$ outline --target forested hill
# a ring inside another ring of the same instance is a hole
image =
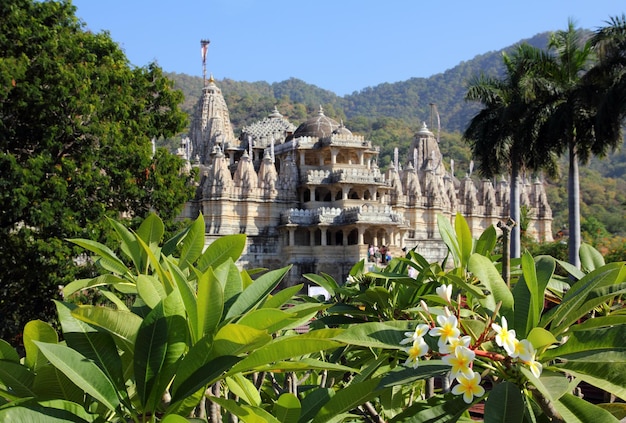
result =
[[[440,114],[442,129],[448,132],[461,131],[478,108],[477,104],[467,103],[463,100],[467,81],[473,76],[483,73],[494,75],[502,71],[502,52],[514,48],[512,46],[504,50],[489,52],[460,63],[453,68],[427,78],[412,78],[408,80],[394,83],[384,83],[341,97],[332,92],[295,78],[271,84],[264,82],[239,82],[228,79],[216,80],[226,98],[235,127],[240,128],[244,125],[268,114],[275,104],[285,104],[286,110],[278,109],[296,122],[302,118],[298,110],[290,114],[293,103],[305,105],[309,112],[323,105],[327,114],[350,120],[360,116],[372,119],[387,117],[400,119],[414,126],[430,118],[430,103],[436,104]],[[184,108],[190,112],[200,95],[202,87],[202,78],[173,73],[169,75],[185,94],[186,100]],[[547,43],[549,33],[545,32],[523,41],[543,48]]]

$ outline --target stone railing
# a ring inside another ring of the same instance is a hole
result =
[[[358,169],[341,169],[332,172],[332,182],[351,183],[357,183],[376,184],[385,183],[384,175],[381,174],[372,170]]]
[[[333,182],[330,171],[326,170],[308,170],[302,179],[304,184],[327,184]]]
[[[311,210],[293,209],[286,211],[281,214],[281,224],[294,224],[307,226],[321,223],[338,225],[345,224],[351,224],[361,222],[384,224],[399,224],[403,225],[408,224],[401,214],[392,211],[391,206],[377,206],[363,205],[356,207],[352,207],[344,209],[328,207],[324,207]]]

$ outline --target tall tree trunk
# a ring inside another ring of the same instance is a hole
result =
[[[521,201],[520,188],[521,188],[519,170],[519,162],[514,158],[511,164],[511,178],[510,201],[510,218],[514,223],[510,233],[510,258],[521,258],[521,234],[520,225],[521,215],[520,210],[521,206],[520,201]]]
[[[574,140],[570,142],[569,153],[568,188],[568,211],[569,239],[568,243],[569,251],[569,263],[580,269],[580,261],[579,252],[581,241],[580,210],[580,198],[579,175],[577,148]]]

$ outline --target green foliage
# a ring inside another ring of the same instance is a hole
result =
[[[74,279],[80,270],[74,263],[79,250],[63,240],[69,237],[84,237],[105,241],[107,228],[104,217],[124,215],[141,219],[152,210],[157,212],[169,223],[192,193],[186,177],[180,175],[181,162],[162,149],[152,156],[151,138],[172,137],[184,128],[187,116],[177,108],[183,97],[155,64],[139,68],[131,67],[123,52],[107,33],[95,34],[84,30],[74,14],[75,8],[68,2],[9,0],[0,4],[0,34],[0,76],[3,81],[0,91],[0,196],[4,207],[0,220],[0,265],[5,269],[0,276],[0,315],[4,316],[0,335],[19,345],[18,335],[27,321],[35,318],[50,321],[55,313],[51,298],[59,298],[58,288]]]
[[[96,278],[77,280],[64,288],[66,296],[87,287],[123,296],[125,301],[111,302],[104,307],[56,302],[64,342],[60,341],[53,329],[42,321],[30,321],[24,332],[26,358],[21,363],[16,353],[3,340],[0,344],[0,397],[9,402],[0,406],[0,419],[42,419],[50,415],[63,416],[66,420],[151,421],[176,421],[173,415],[187,415],[198,403],[207,387],[223,381],[229,390],[249,405],[240,405],[226,398],[212,397],[212,402],[243,418],[250,413],[266,417],[270,414],[262,408],[260,392],[245,375],[274,367],[289,368],[291,364],[300,371],[329,368],[345,372],[349,368],[321,362],[314,356],[321,351],[335,349],[344,344],[339,340],[340,330],[323,330],[297,335],[291,330],[306,321],[325,306],[294,307],[282,309],[287,299],[269,304],[271,294],[290,268],[285,268],[267,272],[254,280],[234,265],[242,252],[246,241],[243,235],[224,237],[203,250],[204,221],[202,215],[190,226],[164,244],[160,242],[164,232],[163,222],[155,215],[150,215],[135,232],[131,232],[118,222],[111,221],[118,235],[123,259],[106,246],[95,241],[80,239],[72,240],[93,254],[92,259],[104,272]],[[281,396],[276,401],[276,408],[287,421],[293,421],[301,410],[297,397]]]

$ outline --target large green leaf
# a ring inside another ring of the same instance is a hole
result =
[[[485,416],[484,423],[522,423],[524,419],[525,404],[519,387],[510,382],[505,381],[496,385],[491,391],[488,398],[485,403]]]
[[[66,285],[63,289],[63,293],[65,297],[68,297],[74,293],[81,290],[103,286],[112,286],[117,287],[121,285],[126,285],[126,290],[133,286],[131,289],[135,290],[134,286],[126,279],[124,279],[114,274],[107,273],[90,279],[82,279],[76,280]]]
[[[323,405],[313,420],[313,423],[324,423],[330,421],[334,416],[351,410],[357,406],[379,396],[381,391],[376,389],[381,379],[374,378],[360,383],[353,383],[338,391],[331,397],[327,403]]]
[[[620,423],[611,413],[583,399],[568,393],[564,395],[557,401],[552,404],[557,411],[566,423],[587,423],[591,422],[596,423]]]
[[[521,367],[520,370],[523,375],[534,385],[542,396],[548,401],[552,402],[557,400],[572,389],[569,384],[569,380],[564,374],[544,369],[540,377],[536,378],[529,369],[525,367]]]
[[[142,405],[148,411],[152,411],[156,405],[154,402],[159,400],[174,371],[171,366],[181,357],[185,350],[187,336],[186,329],[187,327],[183,304],[178,291],[174,291],[154,308],[144,320],[139,330],[135,347],[134,363],[135,377],[138,395]]]
[[[462,268],[466,268],[473,251],[473,240],[471,232],[466,220],[460,213],[457,213],[455,219],[455,229],[456,235],[459,245],[461,265]]]
[[[579,249],[579,254],[581,262],[581,268],[586,272],[590,272],[605,265],[604,258],[601,253],[590,245],[586,243],[582,243]]]
[[[117,391],[113,383],[97,365],[83,355],[64,345],[36,342],[39,348],[49,361],[58,369],[62,372],[79,387],[110,410],[115,411],[119,404],[119,399],[117,395]]]
[[[282,423],[297,423],[301,413],[301,405],[297,396],[290,393],[283,393],[273,405],[272,414]]]
[[[33,383],[36,375],[27,367],[21,364],[11,361],[0,360],[0,381],[2,385],[11,388],[11,393],[18,397],[35,397],[36,395],[33,389]]]
[[[480,305],[492,314],[495,310],[497,304],[501,302],[500,314],[506,317],[512,325],[514,321],[514,302],[513,295],[490,259],[479,254],[472,254],[469,260],[468,268],[480,281],[490,294],[484,299],[478,299]]]
[[[408,322],[404,321],[383,323],[377,322],[369,322],[350,326],[344,331],[337,335],[334,339],[348,344],[357,345],[374,348],[397,349],[405,349],[400,343],[405,337],[404,333],[410,330]]]
[[[572,286],[554,312],[542,319],[541,324],[544,327],[551,323],[551,331],[556,335],[563,333],[569,326],[593,310],[596,306],[617,293],[611,293],[604,295],[604,288],[619,284],[620,288],[626,277],[626,273],[624,263],[611,263],[597,269],[586,275],[580,280]]]
[[[187,316],[189,328],[193,344],[201,338],[200,331],[198,327],[198,300],[196,294],[195,288],[190,281],[187,275],[173,262],[174,260],[169,257],[163,257],[163,264],[172,278],[182,299]]]
[[[139,295],[148,307],[153,308],[167,296],[165,289],[156,277],[151,275],[139,274],[136,280],[137,290]]]
[[[140,240],[144,242],[152,251],[155,255],[160,253],[159,245],[163,237],[165,229],[162,221],[155,213],[151,213],[143,220],[136,232]]]
[[[458,240],[457,241],[456,233],[449,220],[446,216],[439,214],[437,216],[437,223],[440,235],[443,241],[446,245],[452,254],[454,262],[454,267],[461,267],[461,259],[462,255],[461,251],[461,247]]]
[[[60,399],[74,402],[78,404],[83,404],[85,397],[85,393],[64,374],[51,364],[49,362],[47,365],[39,368],[35,376],[32,387],[36,397],[39,401],[44,400]]]
[[[525,252],[522,257],[522,268],[523,274],[513,288],[513,294],[515,301],[515,308],[514,312],[515,318],[514,325],[518,338],[525,338],[531,330],[538,325],[543,309],[545,294],[545,290],[554,272],[556,265],[554,260],[546,256],[542,256],[534,260],[528,252]]]
[[[287,301],[291,300],[302,288],[304,284],[299,284],[282,289],[277,292],[270,295],[264,302],[262,306],[264,308],[279,308],[284,305]]]
[[[98,415],[90,414],[82,407],[74,402],[59,400],[44,401],[38,402],[31,400],[26,402],[21,402],[19,405],[6,407],[0,409],[0,421],[5,422],[51,423],[65,423],[69,422],[78,423],[87,423],[96,421]]]
[[[334,396],[335,392],[332,388],[317,387],[312,390],[307,391],[301,402],[301,413],[299,423],[303,423],[310,422],[322,407]]]
[[[125,388],[121,359],[118,354],[118,350],[112,336],[109,332],[99,329],[74,317],[71,312],[78,307],[72,304],[59,302],[55,302],[58,316],[66,343],[70,347],[96,363],[115,384],[121,393]]]
[[[465,403],[462,396],[448,396],[442,398],[437,396],[426,401],[422,401],[415,403],[393,419],[392,422],[419,423],[448,423],[457,422],[459,419],[467,410],[472,405]]]
[[[489,256],[491,254],[497,243],[497,233],[495,228],[492,224],[488,228],[483,231],[479,238],[476,242],[474,252],[481,255],[485,256]]]
[[[228,311],[225,319],[244,314],[260,304],[278,285],[291,268],[291,265],[280,269],[268,272],[256,279],[253,284],[246,288],[237,298]]]
[[[183,379],[179,371],[176,376],[175,383],[173,387],[172,404],[183,401],[190,396],[194,395],[198,390],[203,389],[208,385],[224,377],[224,373],[242,359],[234,356],[222,356],[200,365],[198,361],[191,362],[187,368],[192,371]],[[188,361],[186,356],[184,361]]]
[[[167,272],[166,273],[164,269],[160,262],[160,254],[156,253],[153,248],[152,248],[139,237],[137,239],[140,246],[147,257],[147,260],[152,268],[156,271],[158,278],[163,285],[168,296],[172,291],[174,289],[175,283],[172,276]]]
[[[598,328],[591,327],[589,330],[575,330],[568,334],[567,341],[563,344],[556,348],[547,350],[541,357],[546,360],[558,358],[568,359],[572,356],[581,353],[588,353],[602,351],[613,350],[626,351],[626,344],[623,339],[626,339],[626,325],[620,325]]]
[[[225,378],[227,386],[232,393],[241,400],[245,401],[248,405],[261,406],[261,397],[257,389],[252,382],[239,373]]]
[[[210,267],[215,268],[230,258],[235,262],[237,261],[244,249],[246,244],[246,234],[236,234],[222,237],[215,240],[208,246],[197,262],[197,267],[202,273]]]
[[[58,336],[55,330],[48,324],[40,320],[32,320],[25,325],[23,333],[24,347],[26,352],[25,363],[27,366],[36,372],[39,368],[47,363],[47,361],[34,342],[39,341],[49,343],[58,343]]]
[[[244,352],[253,351],[257,348],[270,342],[273,338],[264,330],[260,330],[247,326],[239,324],[226,324],[219,329],[213,340],[213,348],[211,352],[211,357],[238,355]]]
[[[338,293],[339,289],[339,285],[337,283],[334,279],[330,277],[326,277],[315,274],[304,274],[303,277],[323,288],[328,292],[329,292],[330,296],[334,296]]]
[[[129,274],[129,271],[126,265],[116,255],[110,248],[105,245],[95,241],[84,239],[69,239],[67,240],[82,247],[96,254],[99,258],[98,262],[107,270],[115,273],[121,275]]]
[[[205,222],[201,213],[196,220],[189,226],[189,231],[181,243],[181,251],[179,259],[179,266],[181,269],[185,269],[196,261],[200,256],[204,247],[205,239]]]
[[[138,273],[146,271],[146,263],[142,254],[142,252],[135,235],[120,222],[113,219],[108,218],[109,222],[121,240],[120,248],[133,262]]]
[[[218,404],[223,408],[237,417],[245,423],[281,423],[279,420],[263,409],[259,407],[255,407],[247,405],[243,405],[233,400],[214,397],[209,397],[209,400]]]
[[[19,361],[19,356],[17,352],[9,343],[4,340],[0,339],[0,360],[11,361],[18,363]]]
[[[416,381],[446,374],[450,371],[450,366],[445,364],[440,360],[425,360],[419,364],[417,368],[398,366],[391,371],[384,375],[380,382],[379,388],[396,386],[400,385],[409,386]]]
[[[222,319],[224,307],[224,291],[222,286],[210,267],[207,271],[197,276],[198,289],[197,300],[197,322],[198,338],[201,338],[210,333],[214,333]]]
[[[340,330],[322,329],[303,334],[290,336],[282,336],[273,340],[269,343],[251,353],[229,371],[229,374],[251,370],[275,361],[290,358],[296,359],[301,356],[322,351],[328,349],[336,348],[344,344],[331,339],[340,332]]]
[[[119,343],[118,345],[125,351],[133,352],[137,334],[142,323],[143,319],[137,315],[131,312],[111,309],[106,307],[86,306],[80,306],[72,311],[72,315],[78,319],[101,328],[112,334]]]

